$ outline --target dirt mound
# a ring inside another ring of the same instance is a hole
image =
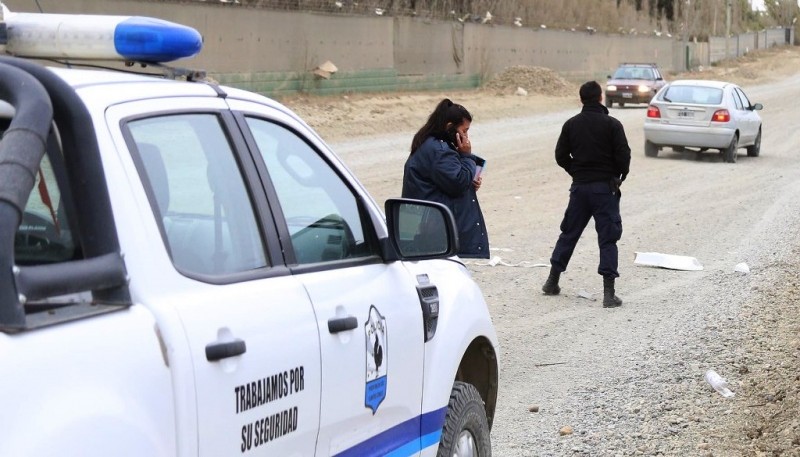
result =
[[[483,86],[484,90],[497,92],[498,94],[513,95],[520,88],[529,93],[534,93],[552,96],[574,96],[577,92],[576,87],[560,76],[554,71],[548,68],[532,66],[512,66],[498,74]]]

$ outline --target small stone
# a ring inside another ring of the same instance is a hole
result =
[[[569,435],[573,434],[573,429],[571,426],[567,425],[568,426],[564,426],[559,430],[559,434],[562,436]]]
[[[701,450],[708,450],[709,448],[710,447],[708,443],[703,442],[703,443],[698,444],[697,448]]]
[[[539,412],[539,405],[533,405],[529,407],[529,412],[531,412],[535,413]]]

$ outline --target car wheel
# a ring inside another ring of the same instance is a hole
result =
[[[625,104],[624,102],[619,102],[619,107],[622,108],[626,105]]]
[[[451,393],[437,457],[460,457],[464,456],[491,457],[490,432],[482,399],[475,386],[456,380]]]
[[[605,102],[605,106],[608,108],[611,108],[614,102],[606,98]]]
[[[747,147],[747,153],[748,157],[758,157],[760,153],[761,139],[762,133],[760,128],[757,135],[753,145]]]
[[[659,148],[654,144],[648,140],[645,141],[644,151],[646,156],[649,157],[656,157],[658,156]]]
[[[723,152],[723,158],[725,162],[730,163],[735,163],[737,159],[738,141],[738,135],[735,134],[732,139],[730,145]]]

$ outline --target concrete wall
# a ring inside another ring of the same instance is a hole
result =
[[[233,4],[205,3],[182,4],[131,0],[95,0],[69,1],[39,0],[45,12],[152,16],[196,28],[204,36],[204,48],[200,55],[184,63],[205,68],[211,72],[302,71],[329,60],[349,71],[378,68],[392,68],[394,64],[393,18],[369,18],[327,15],[248,8]],[[38,12],[32,0],[3,0],[12,11]]]
[[[499,44],[496,54],[491,54],[491,73],[502,70],[505,66],[523,64],[553,68],[566,78],[577,80],[592,78],[603,79],[622,62],[656,62],[665,72],[674,68],[672,53],[672,40],[666,38],[648,37],[630,37],[603,34],[554,30],[538,30],[534,29],[516,52],[502,52],[503,34],[491,29],[480,31],[500,39],[500,41],[490,40]],[[481,43],[477,40],[475,49],[481,49]],[[516,34],[517,30],[511,29],[504,32]]]
[[[463,44],[464,25],[458,22],[433,24],[429,22],[400,17],[394,20],[394,35],[395,39],[394,56],[395,68],[400,75],[421,75],[430,73],[441,74],[457,74],[465,72]]]
[[[665,73],[683,70],[686,66],[707,65],[725,57],[725,38],[712,38],[709,43],[683,43],[668,37],[613,35],[452,22],[441,22],[409,17],[362,17],[257,9],[230,3],[181,3],[141,0],[38,0],[44,11],[51,13],[111,14],[153,16],[194,27],[204,36],[204,49],[200,56],[172,64],[204,69],[220,82],[271,95],[305,91],[323,94],[356,91],[451,89],[475,87],[482,81],[510,66],[529,65],[548,67],[573,80],[603,79],[621,62],[656,62]],[[738,56],[755,49],[786,43],[787,37],[783,28],[728,38],[728,56]],[[313,76],[311,70],[329,59],[340,69],[329,81]],[[37,12],[35,2],[28,0],[4,0],[12,11]]]
[[[769,29],[757,32],[751,32],[734,36],[728,38],[720,37],[709,37],[709,63],[717,62],[726,58],[733,58],[742,56],[756,49],[763,49],[775,46],[782,46],[794,43],[794,29],[775,28],[777,29]]]

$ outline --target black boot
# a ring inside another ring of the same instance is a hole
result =
[[[622,305],[622,300],[615,295],[615,289],[614,285],[615,281],[615,278],[610,276],[604,276],[603,279],[604,288],[604,292],[603,307],[608,308],[618,307]]]
[[[545,283],[542,288],[545,295],[558,295],[561,289],[558,284],[560,273],[552,268],[551,267],[550,273]]]

